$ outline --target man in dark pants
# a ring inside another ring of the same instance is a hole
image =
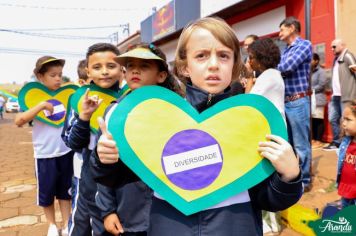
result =
[[[332,71],[332,90],[333,92],[331,100],[328,106],[328,118],[332,128],[333,140],[328,146],[323,148],[323,150],[328,151],[337,150],[341,142],[340,137],[340,119],[342,116],[342,112],[344,107],[347,102],[350,102],[356,98],[356,78],[354,69],[356,68],[356,64],[354,55],[346,48],[346,44],[340,39],[335,39],[331,44],[331,49],[335,56],[334,63]]]

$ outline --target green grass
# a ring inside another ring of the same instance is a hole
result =
[[[15,95],[17,95],[19,91],[22,87],[22,85],[14,84],[0,84],[0,89]]]
[[[332,181],[329,186],[325,189],[326,193],[327,193],[331,192],[336,191],[337,187],[336,189],[336,185],[335,181]]]

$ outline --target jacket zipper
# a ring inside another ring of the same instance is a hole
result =
[[[214,94],[208,94],[208,98],[207,105],[210,106],[212,98],[213,98]]]

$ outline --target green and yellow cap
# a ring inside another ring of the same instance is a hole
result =
[[[64,59],[60,59],[50,56],[44,56],[40,58],[39,58],[36,63],[35,69],[33,71],[35,75],[38,74],[38,73],[42,68],[45,64],[56,61],[59,61],[62,66],[64,66],[65,62],[65,60]]]
[[[165,63],[165,61],[160,57],[153,53],[150,49],[138,47],[139,48],[135,48],[127,52],[116,57],[115,59],[120,65],[125,66],[126,64],[126,60],[129,58],[137,58],[147,60],[159,60]]]

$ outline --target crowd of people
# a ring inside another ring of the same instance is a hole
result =
[[[259,39],[256,35],[248,35],[243,44],[248,56],[244,62],[241,56],[240,43],[231,27],[221,19],[206,16],[185,26],[179,38],[172,73],[169,68],[165,55],[161,49],[152,44],[139,43],[128,48],[127,52],[121,54],[115,45],[104,43],[97,43],[88,48],[85,60],[79,61],[78,70],[81,85],[89,85],[83,97],[80,110],[71,109],[67,115],[63,127],[53,127],[34,118],[42,111],[54,112],[54,106],[46,101],[18,114],[15,119],[16,125],[21,126],[34,119],[33,138],[38,194],[38,205],[42,207],[49,225],[47,236],[59,235],[54,212],[54,199],[58,200],[63,220],[62,235],[82,236],[91,235],[182,235],[235,235],[237,231],[242,235],[262,235],[265,231],[261,211],[274,212],[283,210],[298,202],[304,192],[309,191],[312,186],[311,159],[311,145],[320,146],[322,141],[324,113],[327,102],[325,94],[328,82],[321,66],[319,54],[313,53],[311,42],[300,37],[301,25],[295,17],[288,17],[280,23],[279,38],[287,44],[282,53],[272,39],[266,38]],[[148,84],[161,86],[184,97],[189,104],[200,113],[229,97],[244,93],[262,95],[273,103],[282,116],[288,131],[288,141],[271,133],[255,149],[274,166],[276,171],[266,179],[251,188],[197,213],[187,216],[175,208],[143,182],[138,176],[120,160],[120,152],[106,124],[106,116],[125,98],[130,100],[130,92],[119,98],[106,108],[105,116],[99,120],[99,133],[94,133],[91,128],[93,114],[103,102],[97,95],[89,96],[91,86],[98,86],[104,91],[120,91],[125,83],[133,91]],[[329,105],[328,116],[332,126],[334,140],[326,149],[340,147],[337,183],[344,207],[356,202],[355,168],[356,142],[356,108],[355,59],[342,40],[336,38],[331,46],[335,56],[332,77],[332,97]],[[62,70],[66,60],[45,56],[38,59],[34,71],[37,79],[51,91],[55,91],[61,87]],[[342,118],[343,135],[340,134],[340,122]],[[313,131],[311,136],[311,117]]]

